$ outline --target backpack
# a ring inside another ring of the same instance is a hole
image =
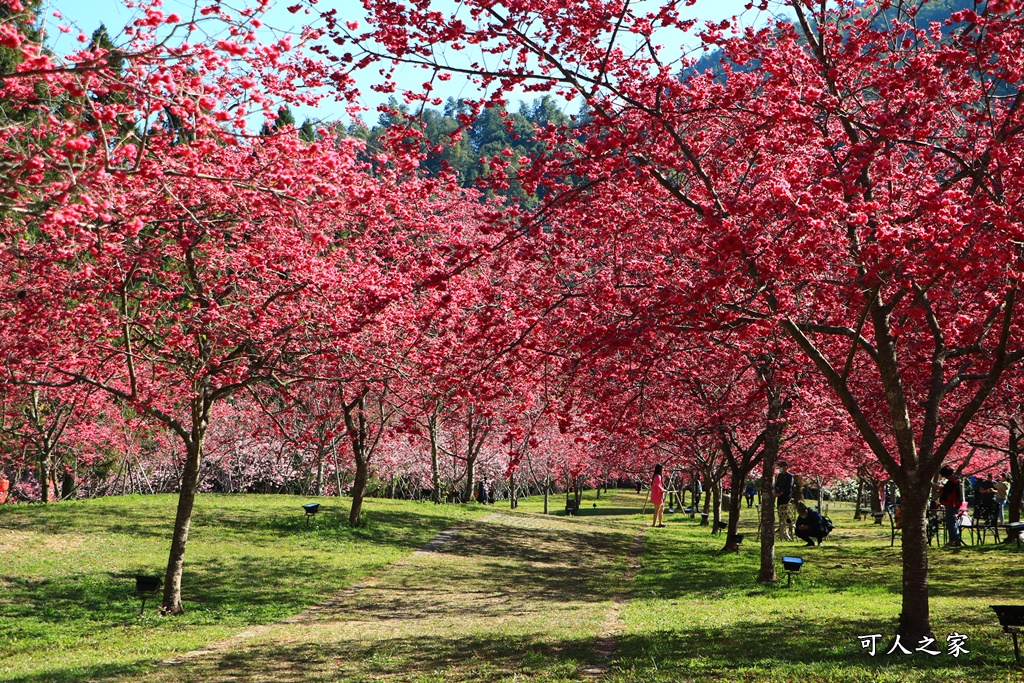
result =
[[[829,517],[823,515],[822,520],[822,524],[825,534],[828,535],[835,527],[833,523]]]

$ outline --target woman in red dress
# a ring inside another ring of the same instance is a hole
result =
[[[652,525],[654,527],[666,527],[663,523],[664,501],[664,494],[667,490],[664,486],[662,477],[663,465],[658,463],[654,469],[654,474],[651,486],[651,500],[654,507],[654,519]]]

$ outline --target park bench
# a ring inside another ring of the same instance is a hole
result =
[[[891,532],[891,547],[894,547],[895,536],[902,531],[902,524],[898,514],[897,515],[898,509],[894,506],[887,506],[885,512],[888,516],[890,522]]]
[[[574,515],[578,514],[579,510],[579,505],[578,501],[572,500],[567,500],[565,508],[566,515]]]
[[[861,517],[871,516],[873,519],[875,524],[881,525],[886,515],[885,511],[880,511],[876,512],[869,508],[861,508],[857,511]]]
[[[991,532],[996,543],[999,543],[999,535],[998,510],[993,503],[986,508],[980,511],[975,520],[975,532],[978,538],[978,543],[985,544],[987,532]]]
[[[990,606],[996,613],[1004,632],[1009,634],[1013,637],[1015,659],[1017,664],[1021,664],[1020,650],[1018,640],[1018,635],[1024,625],[1024,605],[994,605]]]
[[[1021,548],[1022,540],[1021,536],[1024,535],[1024,522],[1014,522],[1010,523],[1004,524],[1001,526],[1005,529],[1008,539],[1015,536],[1017,548]]]

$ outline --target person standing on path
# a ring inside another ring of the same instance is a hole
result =
[[[793,474],[789,472],[789,463],[783,460],[778,463],[780,469],[775,482],[775,493],[779,516],[778,535],[785,540],[793,540],[793,522],[790,504],[793,498],[794,480]]]
[[[664,486],[662,477],[663,465],[659,463],[654,467],[653,477],[651,487],[651,501],[654,507],[654,518],[652,523],[652,527],[666,527],[663,523],[664,501],[664,496],[666,489]]]
[[[998,510],[998,524],[1004,524],[1004,512],[1008,498],[1009,488],[1008,475],[1004,473],[997,477],[997,480],[994,485],[995,491],[996,502]]]
[[[946,478],[945,483],[932,485],[939,490],[939,502],[945,506],[945,519],[948,538],[947,547],[959,547],[961,544],[957,519],[962,499],[960,482],[956,477],[953,468],[947,465],[940,468],[940,475]]]

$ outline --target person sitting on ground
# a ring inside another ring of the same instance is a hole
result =
[[[817,545],[821,545],[823,538],[827,535],[823,519],[818,511],[810,509],[802,502],[797,503],[798,518],[796,522],[796,529],[795,533],[798,538],[805,541],[807,546],[814,546],[816,539]]]

